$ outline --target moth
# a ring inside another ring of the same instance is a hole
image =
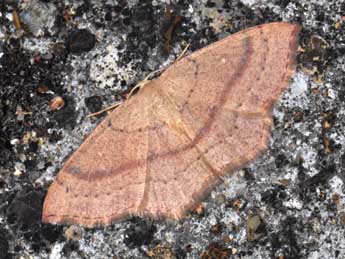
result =
[[[287,23],[271,23],[250,28],[236,33],[191,54],[177,61],[135,95],[110,113],[66,162],[49,189],[44,204],[42,218],[43,222],[57,224],[77,224],[87,227],[106,225],[130,215],[148,216],[153,218],[164,217],[175,219],[181,218],[217,184],[222,176],[242,167],[266,150],[272,122],[272,107],[281,94],[288,86],[290,78],[294,70],[298,41],[299,26]]]

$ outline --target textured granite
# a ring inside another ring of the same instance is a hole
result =
[[[337,0],[323,1],[246,0],[220,1],[133,1],[127,0],[101,1],[20,0],[0,2],[0,249],[0,258],[245,258],[345,258],[344,228],[345,224],[345,150],[345,2]],[[287,21],[302,25],[297,70],[289,88],[274,108],[274,119],[269,148],[263,155],[232,176],[226,178],[188,217],[179,221],[132,218],[102,229],[87,230],[76,226],[56,226],[41,224],[40,219],[43,200],[47,189],[66,159],[102,119],[103,115],[89,119],[87,115],[123,99],[131,88],[153,70],[169,66],[189,42],[191,51],[248,27],[274,21]],[[51,99],[60,95],[64,100],[64,106],[57,110],[52,109]],[[14,9],[22,25],[16,28]]]

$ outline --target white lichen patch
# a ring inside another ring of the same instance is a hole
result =
[[[302,159],[302,164],[303,168],[307,169],[306,172],[308,175],[312,176],[318,173],[316,166],[315,167],[318,158],[318,154],[316,149],[313,149],[308,145],[304,143],[297,147],[296,152],[295,151],[296,156],[300,156]]]
[[[306,75],[302,73],[296,73],[293,79],[292,83],[289,88],[284,94],[280,100],[281,104],[290,108],[294,107],[307,108],[309,104],[310,100],[308,98],[308,86],[310,82],[310,78]]]
[[[243,171],[238,171],[229,176],[227,176],[224,180],[225,192],[224,192],[228,199],[233,199],[240,195],[243,195],[246,190],[247,183],[246,182],[243,176]]]
[[[61,243],[55,243],[52,248],[51,251],[49,258],[50,259],[58,259],[62,258],[62,257],[61,253],[64,245]]]
[[[345,201],[345,197],[344,188],[345,186],[343,180],[338,176],[334,176],[329,180],[329,184],[331,192],[340,196],[341,198],[340,200],[344,205]]]
[[[303,207],[303,202],[299,199],[295,197],[287,201],[285,201],[284,200],[283,205],[288,208],[293,209],[301,210]]]
[[[267,1],[265,0],[258,0],[260,1],[254,0],[241,0],[241,2],[245,5],[249,7],[254,7],[260,5],[265,5]]]
[[[47,30],[52,34],[56,16],[55,14],[56,10],[55,4],[51,3],[45,3],[35,0],[26,1],[28,0],[22,2],[21,7],[24,11],[20,13],[20,18],[22,23],[26,24],[32,34],[37,37],[45,35],[45,30]]]
[[[226,225],[232,224],[236,226],[237,226],[243,223],[242,219],[241,218],[237,212],[233,210],[229,210],[221,219],[221,223],[222,222]]]
[[[119,59],[119,50],[112,45],[108,45],[106,49],[107,51],[106,55],[101,55],[97,57],[92,61],[90,69],[90,77],[95,83],[98,88],[112,88],[115,90],[119,89],[121,85],[121,81],[124,80],[128,82],[132,81],[136,74],[131,63],[129,63],[124,67],[119,67],[118,63]]]
[[[25,49],[34,53],[38,53],[42,55],[48,54],[51,52],[51,48],[54,43],[53,41],[49,40],[43,41],[38,38],[34,38],[33,37],[29,38],[24,38],[22,47]]]

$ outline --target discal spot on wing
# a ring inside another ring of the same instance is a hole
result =
[[[221,176],[243,166],[266,149],[271,123],[271,112],[273,104],[288,85],[288,81],[293,71],[297,46],[298,26],[286,23],[273,23],[255,27],[239,32],[194,53],[178,61],[170,67],[159,77],[111,113],[94,131],[64,165],[48,192],[43,208],[43,221],[51,223],[72,223],[90,227],[109,224],[113,221],[131,215],[150,216],[155,218],[163,216],[177,219],[185,215],[186,211],[211,190]]]

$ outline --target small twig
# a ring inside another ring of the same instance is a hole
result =
[[[175,62],[178,61],[183,57],[185,56],[183,55],[185,55],[187,51],[190,46],[190,44],[189,42],[182,52],[178,57]]]
[[[149,73],[144,79],[134,86],[128,94],[127,93],[126,99],[129,99],[134,93],[137,89],[140,89],[149,83],[154,76],[164,70],[164,68],[161,68]],[[120,102],[94,113],[87,115],[88,118],[98,115],[115,108],[124,102]],[[189,42],[182,52],[175,61],[174,64],[177,60],[178,61],[184,56],[188,49],[190,45],[190,43]]]
[[[12,13],[13,19],[14,24],[17,31],[21,29],[21,24],[19,16],[16,10],[14,9]]]
[[[31,115],[34,114],[30,111],[17,111],[16,110],[15,115]]]
[[[157,70],[156,70],[150,73],[140,82],[134,87],[131,90],[127,96],[127,98],[131,97],[135,91],[139,88],[141,88],[151,81],[150,78],[154,77],[154,76],[159,73],[164,69],[162,68]],[[174,62],[174,63],[178,61],[184,56],[188,49],[190,45],[190,43],[189,42],[182,52],[177,58]]]
[[[128,95],[127,93],[127,99],[131,97],[136,90],[141,88],[143,87],[150,82],[152,77],[153,77],[157,74],[161,72],[164,69],[162,68],[149,73],[145,78],[132,88],[130,92],[129,93]]]
[[[103,113],[110,110],[115,108],[121,104],[123,102],[117,102],[119,103],[115,103],[114,105],[109,106],[106,108],[94,113],[92,113],[86,116],[89,118]]]

